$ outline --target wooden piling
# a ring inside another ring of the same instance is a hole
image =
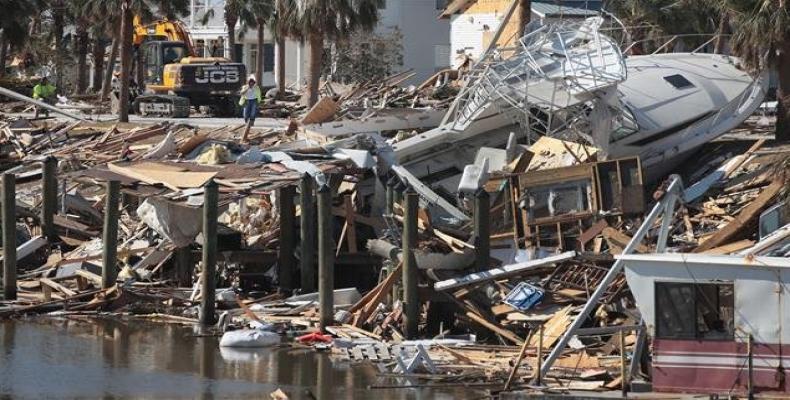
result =
[[[395,201],[395,188],[397,184],[398,180],[397,178],[393,176],[387,181],[386,186],[385,209],[385,215],[390,216],[393,214],[393,209]]]
[[[7,173],[2,175],[2,234],[3,256],[3,290],[4,300],[17,300],[17,258],[16,249],[17,245],[16,240],[16,204],[15,181],[15,175]]]
[[[295,211],[294,206],[295,188],[292,186],[286,186],[279,189],[277,198],[280,217],[280,230],[278,260],[278,274],[279,284],[282,289],[289,291],[295,288],[295,261],[294,257],[295,239],[296,234],[295,229]]]
[[[106,184],[103,232],[102,273],[102,288],[106,289],[112,287],[116,281],[117,251],[118,228],[119,212],[120,188],[120,181],[114,180],[109,180]]]
[[[621,371],[621,393],[623,398],[627,397],[628,389],[627,364],[626,350],[625,343],[625,330],[620,330],[619,338],[619,342],[621,363],[620,367]]]
[[[327,326],[331,326],[334,321],[333,297],[334,285],[334,254],[332,219],[332,195],[330,187],[325,185],[318,189],[318,257],[319,287],[319,302],[320,328],[323,332]]]
[[[176,275],[175,279],[179,287],[188,287],[192,286],[194,265],[191,248],[188,245],[174,250],[174,261],[176,268]]]
[[[418,281],[418,272],[414,254],[417,242],[418,209],[419,195],[411,190],[407,190],[404,195],[404,211],[402,241],[403,268],[404,306],[404,316],[405,333],[406,339],[416,339],[418,334],[419,308]]]
[[[57,181],[57,166],[58,162],[55,157],[49,156],[42,163],[42,196],[41,221],[42,233],[47,239],[51,243],[55,241],[56,237],[54,221],[54,215],[57,209],[58,182]]]
[[[301,242],[300,247],[300,257],[301,287],[303,292],[312,292],[316,290],[317,284],[315,263],[316,251],[316,231],[315,204],[313,194],[313,178],[309,175],[305,173],[300,182],[300,238]]]
[[[541,368],[543,356],[543,349],[544,329],[544,325],[542,322],[539,326],[537,355],[536,358],[536,376],[535,381],[537,386],[542,386],[542,373]]]
[[[750,332],[747,337],[747,364],[748,362],[747,371],[748,376],[747,385],[747,397],[749,400],[753,400],[755,393],[754,389],[753,370],[753,337]]]
[[[212,325],[216,322],[215,309],[215,278],[217,250],[217,229],[218,207],[218,184],[212,179],[204,186],[203,222],[202,233],[203,238],[202,261],[202,274],[201,279],[202,283],[201,294],[200,323],[204,326]]]
[[[475,193],[474,210],[474,230],[475,240],[476,268],[480,271],[489,269],[490,252],[490,205],[489,194],[482,188]]]

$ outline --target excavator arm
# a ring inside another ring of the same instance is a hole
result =
[[[135,46],[140,46],[145,40],[161,40],[183,42],[186,46],[190,57],[195,57],[196,55],[192,42],[190,34],[182,22],[170,20],[160,20],[147,24],[143,24],[139,16],[134,16],[133,25],[133,42]]]

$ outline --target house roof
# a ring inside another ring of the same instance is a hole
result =
[[[602,0],[547,0],[541,1],[532,0],[532,11],[543,17],[562,16],[583,17],[596,15],[602,6]],[[442,18],[448,18],[453,15],[465,12],[470,7],[475,4],[479,0],[453,0],[447,6],[439,17]]]
[[[593,9],[589,9],[566,5],[559,5],[551,3],[532,1],[532,12],[544,18],[547,17],[589,17],[598,15],[598,11]],[[582,2],[566,2],[569,3],[584,3]]]

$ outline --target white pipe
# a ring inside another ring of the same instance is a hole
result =
[[[66,116],[70,118],[82,121],[87,119],[76,115],[62,110],[58,108],[41,101],[28,97],[0,86],[0,95],[2,95],[22,101],[32,104],[36,106],[44,108],[56,113]]]

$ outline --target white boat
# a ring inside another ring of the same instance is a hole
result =
[[[526,142],[542,135],[591,143],[611,158],[639,156],[648,181],[660,178],[701,146],[740,124],[760,106],[767,88],[767,73],[753,77],[739,67],[737,58],[722,55],[698,53],[668,53],[624,57],[615,41],[598,31],[603,20],[597,16],[580,23],[561,23],[537,28],[520,40],[518,47],[489,52],[469,74],[468,81],[439,127],[394,144],[395,159],[427,184],[438,184],[448,189],[456,183],[464,165],[471,163],[479,147],[505,147],[509,132],[522,132],[521,136]]]

